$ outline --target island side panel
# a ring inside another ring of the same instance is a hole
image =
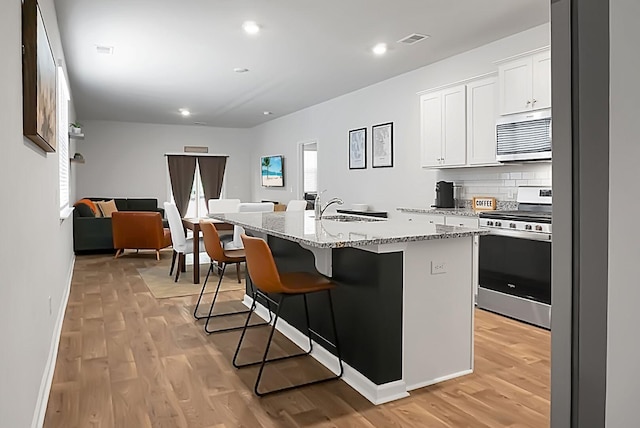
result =
[[[469,373],[473,370],[473,316],[474,312],[473,295],[473,237],[423,241],[409,244],[405,252],[405,337],[404,341],[405,357],[404,364],[407,390],[418,388]]]
[[[374,383],[380,385],[402,379],[403,256],[402,252],[378,254],[355,248],[333,248],[333,279],[338,285],[332,293],[343,360]],[[279,270],[284,271],[301,271],[316,272],[312,253],[293,242],[270,236],[268,242]],[[326,293],[316,293],[308,296],[312,328],[328,339],[333,341]],[[302,297],[293,297],[288,299],[282,311],[282,318],[302,332],[305,326]],[[336,354],[330,346],[322,345],[329,351]]]

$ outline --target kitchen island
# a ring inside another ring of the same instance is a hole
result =
[[[244,227],[249,234],[266,238],[280,271],[319,271],[338,284],[333,293],[338,332],[345,369],[343,380],[376,405],[407,396],[408,391],[473,372],[473,236],[487,233],[482,230],[393,219],[386,220],[344,215],[327,215],[317,222],[312,211],[298,212],[214,214],[213,218]],[[305,337],[300,331],[304,325],[302,303],[293,300],[284,308],[277,329],[300,346],[304,346]],[[309,299],[312,328],[327,338],[332,339],[326,297],[311,295]],[[320,338],[311,355],[336,373],[338,369],[330,347],[324,348]],[[267,307],[259,305],[258,314],[267,319]],[[245,295],[245,304],[251,305],[251,296]]]

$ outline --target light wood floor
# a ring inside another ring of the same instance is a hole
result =
[[[156,263],[154,256],[141,254],[115,260],[108,256],[78,256],[76,264],[44,427],[217,427],[474,427],[530,427],[539,428],[549,426],[550,368],[550,336],[549,332],[480,310],[476,311],[475,372],[470,375],[412,392],[411,397],[375,407],[342,381],[332,382],[258,399],[252,392],[256,371],[253,367],[236,371],[230,363],[239,335],[238,331],[207,336],[202,330],[202,322],[195,322],[190,314],[196,297],[155,300],[135,269]],[[274,386],[305,377],[322,376],[325,370],[314,361],[306,358],[301,361],[288,360],[265,372],[266,380]],[[246,358],[256,358],[266,336],[266,328],[251,328]],[[295,348],[280,336],[275,351],[286,352]],[[223,300],[238,301],[241,292],[226,292]],[[163,264],[171,256],[163,253]]]

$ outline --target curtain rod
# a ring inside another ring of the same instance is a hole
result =
[[[230,157],[229,155],[223,154],[200,153],[165,153],[164,156],[187,156],[200,157],[204,156],[221,157]]]

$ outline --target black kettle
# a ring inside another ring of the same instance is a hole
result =
[[[454,182],[440,181],[436,183],[435,193],[436,193],[435,207],[440,208],[454,208]]]

